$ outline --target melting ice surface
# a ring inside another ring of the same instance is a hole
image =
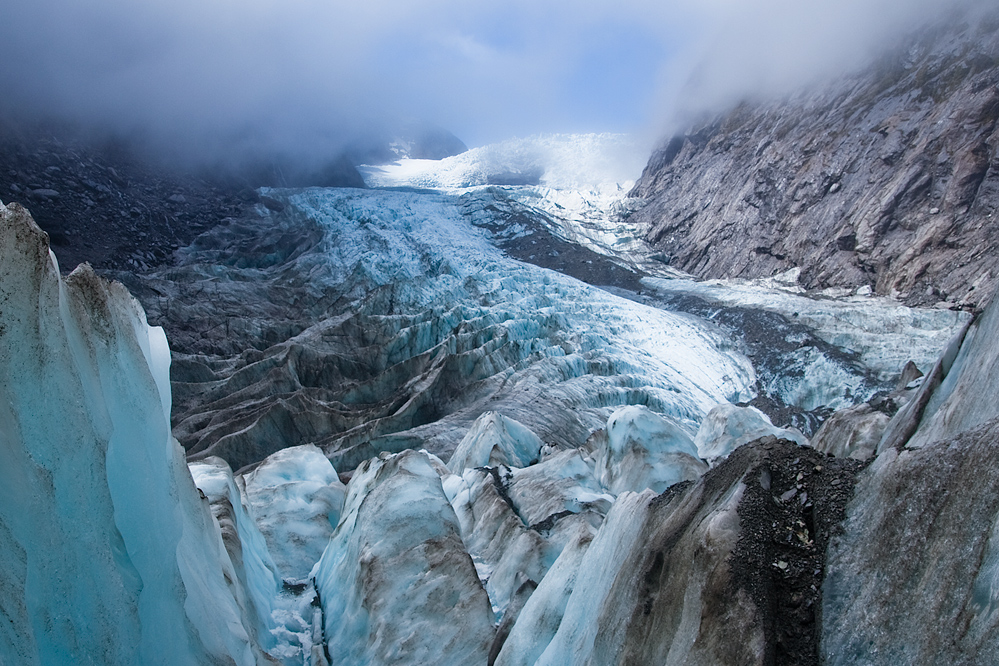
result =
[[[292,195],[289,202],[327,228],[334,280],[361,280],[369,291],[392,284],[394,297],[393,312],[415,312],[437,308],[456,312],[455,326],[484,319],[502,322],[503,335],[495,344],[523,346],[522,363],[504,371],[512,376],[543,359],[562,380],[550,377],[552,394],[581,408],[603,409],[598,420],[604,421],[611,407],[639,400],[682,421],[692,433],[705,413],[718,403],[751,399],[754,376],[750,362],[718,331],[685,317],[627,300],[563,275],[510,259],[489,242],[487,235],[468,221],[454,198],[443,194],[316,189]],[[617,379],[594,379],[602,373]],[[435,340],[429,339],[422,346],[429,348]]]
[[[8,330],[49,353],[23,356],[12,343],[0,351],[0,434],[7,440],[38,443],[37,452],[4,447],[0,538],[8,568],[1,582],[19,609],[12,629],[0,626],[7,663],[54,663],[72,654],[81,663],[259,663],[312,664],[488,663],[491,650],[499,663],[580,663],[591,657],[597,605],[606,600],[626,549],[645,540],[639,519],[663,485],[703,474],[706,451],[727,454],[698,429],[713,407],[754,397],[756,372],[731,335],[708,321],[652,307],[506,256],[474,220],[497,200],[488,188],[499,187],[507,199],[543,214],[552,231],[615,258],[627,256],[641,235],[615,214],[629,188],[627,150],[618,162],[600,157],[620,149],[621,139],[594,135],[513,142],[433,163],[410,161],[367,173],[371,184],[438,191],[324,190],[273,193],[326,229],[327,280],[352,286],[345,297],[384,308],[369,319],[426,313],[426,318],[389,337],[387,356],[425,353],[443,344],[434,331],[446,325],[452,338],[477,337],[461,369],[497,387],[477,423],[447,413],[411,432],[429,445],[450,428],[454,444],[473,432],[458,461],[416,451],[380,455],[359,465],[346,487],[319,448],[304,446],[280,451],[249,473],[233,475],[219,458],[191,464],[202,494],[199,499],[168,431],[165,345],[118,286],[105,297],[118,329],[116,348],[102,336],[102,320],[87,310],[106,286],[84,270],[62,285],[39,230],[29,249],[45,255],[32,267],[20,253],[0,263],[0,285],[21,296],[16,307],[44,324]],[[648,283],[657,290],[679,289],[715,302],[796,311],[832,341],[865,353],[871,338],[839,336],[839,322],[873,319],[902,336],[921,326],[942,339],[961,322],[958,315],[919,316],[866,301],[774,299],[758,287],[666,281]],[[781,434],[762,419],[726,407],[709,421],[734,444],[749,430]],[[880,352],[864,359],[878,371],[896,362]],[[41,296],[17,282],[38,273]],[[78,442],[70,457],[53,454],[64,441]],[[87,567],[93,577],[60,576]],[[40,590],[28,595],[23,580]],[[51,411],[39,421],[39,405]]]

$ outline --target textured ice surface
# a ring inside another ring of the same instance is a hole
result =
[[[592,538],[614,500],[596,480],[591,466],[584,462],[578,449],[560,452],[535,465],[521,469],[503,467],[467,469],[458,483],[456,474],[444,478],[444,484],[459,520],[463,540],[476,565],[497,615],[502,616],[518,589],[526,582],[540,582],[567,544],[581,535]]]
[[[104,282],[84,265],[62,281],[45,236],[19,205],[0,206],[0,465],[0,579],[4,621],[0,626],[0,662],[14,664],[255,664],[265,659],[252,637],[259,623],[246,603],[248,593],[236,574],[207,502],[202,502],[169,426],[169,353],[162,330],[148,328],[141,308],[120,284]]]
[[[513,649],[519,644],[519,637],[510,635],[515,640],[503,649],[505,659],[497,662],[507,664],[578,664],[589,663],[599,630],[600,608],[606,604],[621,566],[628,561],[628,554],[643,537],[642,531],[649,502],[655,496],[651,490],[640,494],[625,493],[615,504],[602,528],[582,556],[578,570],[572,578],[571,590],[546,587],[545,580],[528,602],[521,614],[521,618],[534,617],[542,613],[561,617],[556,630],[547,644],[544,640],[550,630],[550,621],[536,625],[526,625],[523,630],[535,632],[533,647],[517,655]],[[565,585],[567,576],[563,575],[551,582]],[[575,559],[577,549],[569,549],[567,559]],[[530,658],[537,653],[537,661]]]
[[[304,445],[283,450],[271,455],[255,469],[243,475],[242,479],[249,511],[266,540],[267,546],[283,579],[295,582],[305,581],[321,555],[339,519],[345,496],[345,489],[332,465],[315,445]]]
[[[711,280],[700,282],[684,279],[646,278],[643,283],[655,290],[667,293],[682,293],[691,294],[720,305],[749,307],[772,311],[811,328],[818,337],[833,345],[857,353],[864,364],[886,379],[894,379],[907,361],[911,360],[924,371],[933,365],[948,341],[970,318],[969,313],[944,309],[908,308],[889,298],[856,295],[817,297],[806,296],[797,284],[793,274],[782,278],[762,281],[724,280]]]
[[[370,460],[357,469],[348,485],[343,517],[314,572],[324,615],[324,633],[332,663],[348,665],[407,664],[484,664],[493,635],[493,611],[461,539],[458,520],[444,493],[438,473],[426,454],[409,451]]]
[[[742,445],[768,435],[790,440],[804,446],[809,442],[801,433],[794,429],[784,429],[775,427],[767,416],[755,408],[723,404],[712,409],[702,422],[694,440],[699,457],[711,462],[729,455],[733,450]]]
[[[522,519],[529,525],[540,523],[551,516],[568,511],[574,513],[592,511],[602,515],[608,511],[614,499],[596,478],[593,460],[584,459],[581,449],[556,452],[540,463],[527,468],[511,470],[511,476],[507,492]]]
[[[970,327],[962,340],[954,340],[955,345],[960,342],[960,348],[951,349],[941,360],[941,368],[944,372],[941,385],[933,393],[922,414],[919,429],[909,442],[908,446],[924,446],[936,440],[950,437],[993,418],[999,413],[996,397],[999,391],[999,303],[994,300]]]
[[[731,584],[733,552],[741,537],[739,508],[746,489],[737,470],[715,470],[693,483],[659,497],[650,489],[638,494],[627,492],[620,495],[597,534],[587,546],[583,537],[569,543],[523,607],[500,652],[496,664],[679,664],[764,664],[764,635],[760,615],[744,591]]]
[[[219,458],[208,458],[188,465],[195,483],[207,498],[220,529],[222,540],[233,566],[236,579],[243,582],[248,597],[239,604],[246,609],[248,617],[257,620],[255,639],[268,651],[276,645],[272,632],[271,618],[280,585],[280,577],[263,536],[244,505],[244,501],[227,463]]]
[[[486,412],[476,420],[472,427],[459,444],[448,464],[449,470],[460,475],[464,469],[472,467],[504,465],[515,467],[525,467],[537,461],[543,444],[537,435],[520,423],[496,412]]]
[[[874,409],[867,402],[857,406],[838,411],[831,416],[811,439],[810,445],[818,451],[840,457],[847,457],[859,460],[867,460],[874,455],[890,419],[885,413]]]
[[[576,535],[565,547],[561,554],[526,603],[503,645],[495,663],[504,666],[521,665],[530,666],[536,663],[558,630],[564,615],[567,604],[574,590],[582,559],[593,539],[590,535],[581,533]]]
[[[946,663],[964,666],[992,663],[999,652],[999,553],[999,496],[994,491],[999,481],[999,418],[954,437],[915,449],[887,449],[860,476],[841,533],[829,546],[826,580],[823,584],[821,654],[824,663],[834,666],[862,663],[871,665],[910,664],[920,666]]]
[[[608,419],[605,438],[600,439],[600,445],[595,452],[596,467],[595,474],[602,485],[615,495],[627,491],[639,492],[648,488],[660,493],[673,484],[698,478],[708,468],[698,456],[698,451],[691,436],[680,424],[652,412],[643,406],[628,406],[616,410]]]
[[[694,429],[705,413],[717,403],[751,399],[754,376],[751,364],[714,327],[618,297],[560,274],[508,259],[465,219],[452,197],[434,194],[313,189],[292,195],[289,203],[327,228],[331,284],[356,284],[356,297],[370,303],[382,293],[389,314],[372,317],[371,325],[403,327],[384,340],[385,332],[372,332],[372,343],[380,344],[387,366],[423,355],[440,360],[412,389],[419,392],[447,390],[438,384],[453,372],[472,385],[458,396],[441,395],[437,407],[455,404],[459,407],[432,423],[392,436],[401,442],[406,436],[442,453],[458,443],[454,437],[484,411],[495,410],[527,426],[546,441],[577,446],[620,405],[642,403]],[[372,445],[387,449],[393,444],[375,441]],[[367,439],[379,424],[369,424]]]

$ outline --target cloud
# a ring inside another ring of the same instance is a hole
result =
[[[461,0],[371,0],[366,3],[306,0],[7,0],[0,29],[0,111],[32,117],[48,116],[150,138],[179,152],[206,153],[242,148],[329,152],[354,137],[401,118],[426,119],[450,128],[472,145],[542,131],[634,130],[644,126],[665,128],[666,120],[696,108],[718,106],[751,92],[779,91],[860,63],[891,36],[950,8],[952,0],[620,0],[616,3],[591,0],[514,0],[472,3]]]
[[[705,0],[697,14],[700,35],[680,57],[665,65],[658,92],[661,116],[676,121],[703,111],[726,107],[745,98],[763,98],[784,94],[801,86],[812,85],[865,66],[907,33],[929,23],[942,20],[962,9],[997,5],[996,0],[961,1],[957,0],[794,0]]]

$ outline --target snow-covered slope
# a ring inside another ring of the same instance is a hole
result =
[[[464,153],[441,160],[402,159],[392,164],[359,168],[369,187],[423,189],[464,196],[472,200],[488,201],[500,189],[503,198],[515,202],[523,212],[540,221],[556,236],[626,263],[654,267],[645,256],[651,252],[642,239],[644,232],[626,218],[636,203],[625,198],[642,170],[646,156],[642,146],[629,136],[616,134],[559,134],[516,139],[472,149]]]

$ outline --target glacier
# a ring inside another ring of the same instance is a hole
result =
[[[174,267],[135,281],[139,292],[168,294],[177,301],[169,317],[156,297],[148,302],[158,318],[222,317],[180,297],[214,293],[214,307],[258,309],[177,353],[124,287],[81,267],[63,279],[45,236],[16,203],[0,209],[0,555],[1,663],[367,664],[764,663],[814,629],[816,604],[841,619],[824,624],[824,654],[837,663],[859,650],[845,623],[868,602],[887,618],[898,602],[874,585],[859,555],[882,527],[913,539],[936,526],[878,523],[877,508],[903,479],[925,477],[931,437],[959,435],[951,421],[988,429],[989,406],[975,402],[968,416],[952,404],[995,365],[986,348],[995,315],[978,320],[947,310],[914,310],[861,294],[803,294],[790,275],[762,283],[695,282],[657,262],[628,221],[629,148],[619,136],[524,139],[438,161],[411,160],[364,170],[372,189],[264,190],[285,207],[204,235]],[[823,452],[809,447],[809,435],[751,405],[763,395],[802,410],[870,409],[880,391],[903,404],[878,444],[864,443],[878,460],[866,470],[843,443],[849,419],[826,421]],[[543,231],[636,275],[635,289],[587,283],[531,262],[506,243],[540,238]],[[982,566],[967,569],[974,607],[951,614],[970,618],[978,646],[995,636],[995,527],[975,542]],[[238,256],[245,229],[289,240],[292,251],[274,242],[266,255]],[[922,385],[892,389],[906,360],[931,371]],[[828,595],[794,581],[820,581],[828,544],[833,557]],[[198,435],[187,456],[171,433],[171,407],[185,411],[173,433]],[[984,454],[964,454],[960,437],[949,454],[970,470]],[[890,437],[915,422],[912,449],[900,450]],[[773,340],[795,351],[779,359],[762,353]],[[926,565],[914,557],[903,573],[918,580]],[[956,333],[947,366],[929,370]],[[226,347],[254,335],[265,341],[255,348]],[[969,501],[962,494],[945,507],[957,515]],[[962,584],[948,577],[940,593],[958,594]],[[741,335],[756,326],[766,333],[753,344]],[[863,631],[885,642],[865,617],[857,619]],[[280,320],[300,302],[308,316]]]
[[[3,559],[3,662],[23,664],[209,664],[223,662],[251,665],[270,661],[257,639],[262,621],[251,588],[259,582],[239,578],[208,503],[200,499],[180,447],[169,432],[169,349],[162,330],[148,326],[141,308],[120,284],[106,283],[84,265],[62,280],[47,238],[22,207],[12,204],[0,208],[0,300],[3,310],[0,353],[0,428],[3,460],[0,469],[0,549]]]

